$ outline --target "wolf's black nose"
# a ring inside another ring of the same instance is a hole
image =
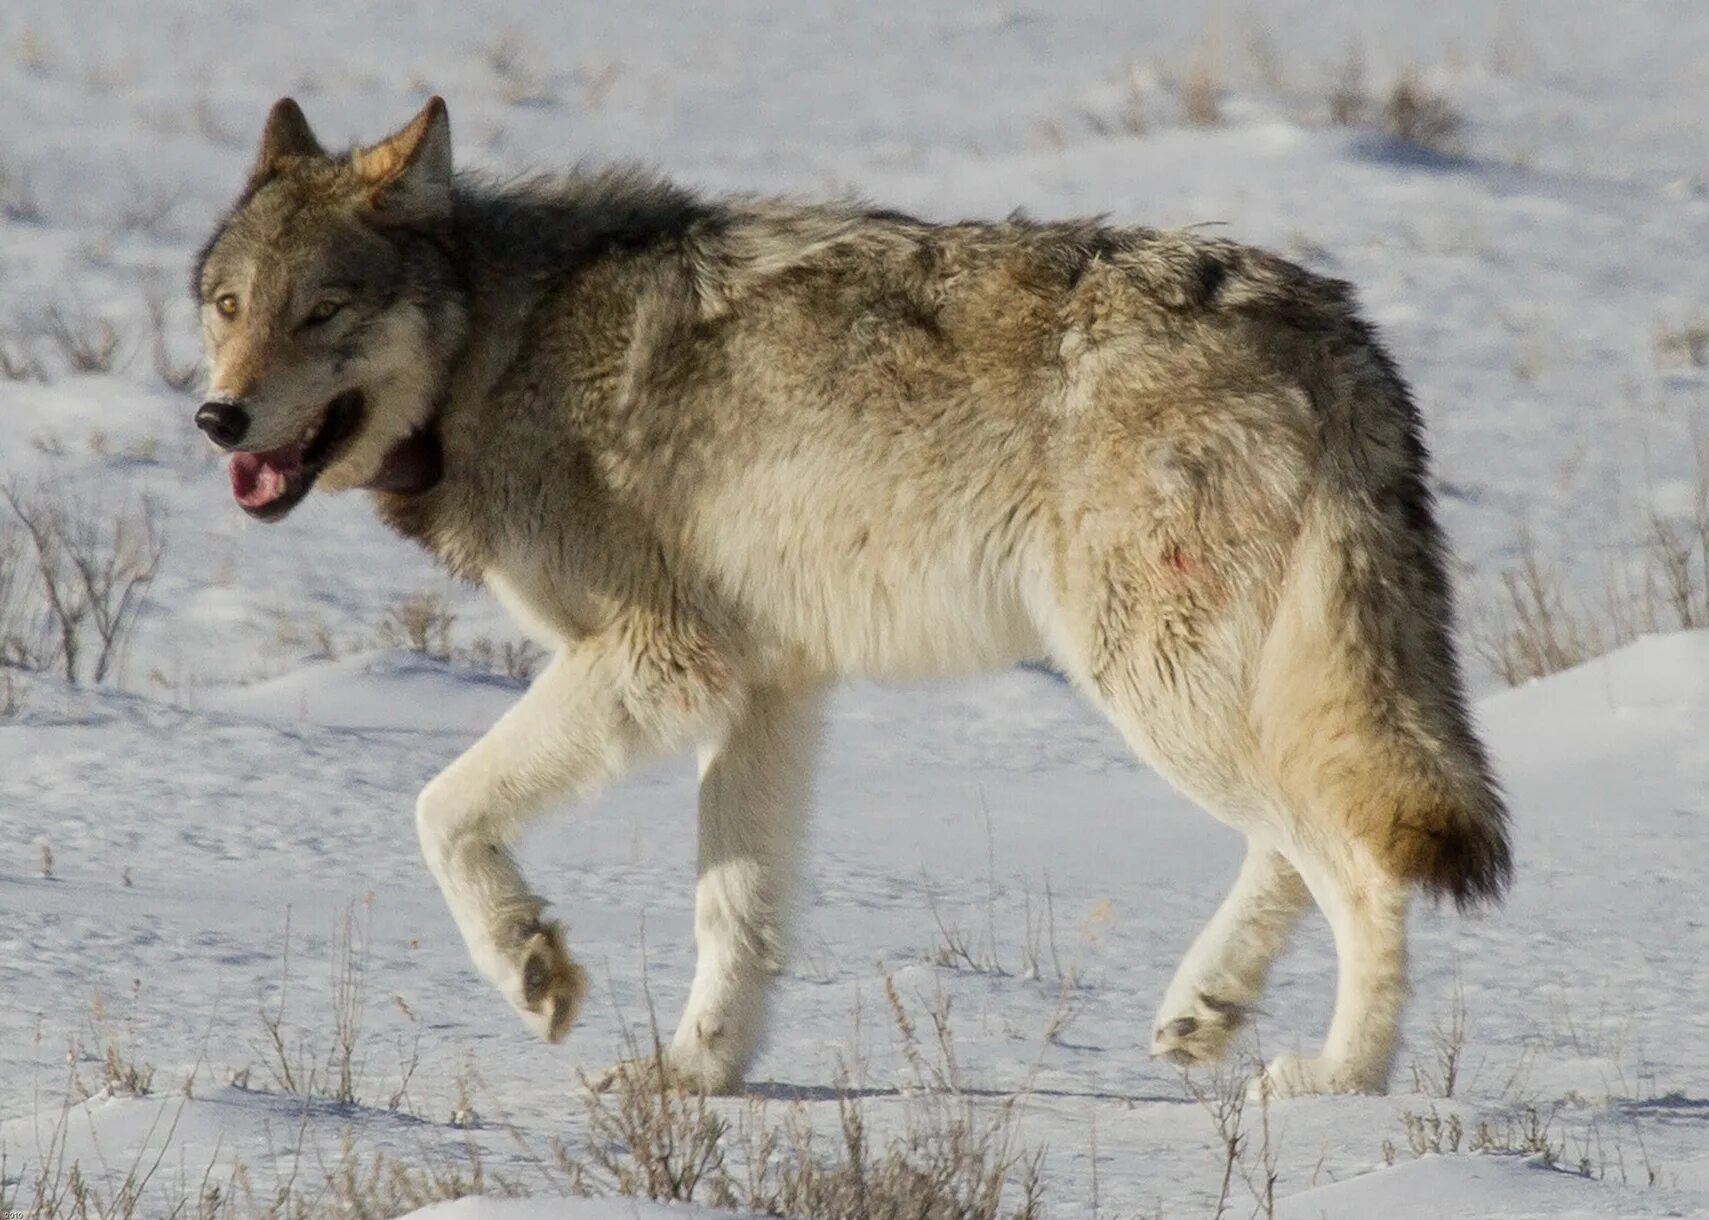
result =
[[[228,448],[235,446],[240,442],[248,430],[249,418],[245,409],[238,404],[219,401],[208,401],[201,406],[194,417],[196,425],[215,443]]]

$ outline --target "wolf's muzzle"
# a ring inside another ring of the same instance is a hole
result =
[[[194,419],[197,426],[216,444],[229,449],[241,442],[249,427],[249,417],[247,412],[240,404],[224,401],[207,401],[196,412]]]

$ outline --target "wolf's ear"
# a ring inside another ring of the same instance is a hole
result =
[[[264,128],[259,153],[250,174],[249,189],[253,190],[275,175],[288,159],[325,156],[325,152],[314,135],[302,110],[294,100],[287,97],[276,102],[269,112]]]
[[[415,118],[397,133],[375,145],[355,151],[352,164],[359,178],[369,187],[368,200],[375,209],[391,217],[418,223],[432,223],[450,218],[451,210],[452,151],[447,106],[441,97],[433,96]]]

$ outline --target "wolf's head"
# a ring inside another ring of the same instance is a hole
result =
[[[362,487],[417,490],[438,478],[437,449],[421,445],[464,327],[463,301],[449,254],[453,234],[450,131],[445,103],[435,96],[407,126],[378,144],[335,155],[322,150],[296,102],[284,98],[269,113],[258,157],[242,196],[202,251],[194,283],[211,374],[209,396],[194,421],[216,445],[229,452],[232,494],[245,511],[262,520],[280,520],[317,484],[329,490]]]

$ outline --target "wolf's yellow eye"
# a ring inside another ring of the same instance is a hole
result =
[[[216,310],[224,317],[229,318],[234,317],[238,311],[238,299],[234,294],[226,293],[216,298],[214,302]]]
[[[328,299],[317,303],[310,312],[310,320],[317,322],[323,322],[330,319],[338,313],[342,307],[342,303],[336,300]]]

